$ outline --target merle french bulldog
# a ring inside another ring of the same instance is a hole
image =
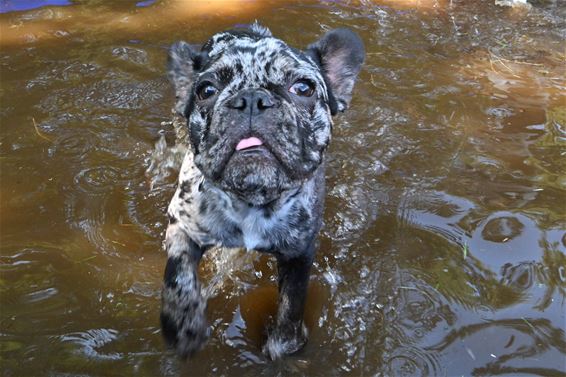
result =
[[[212,246],[252,249],[273,254],[278,264],[279,299],[274,328],[270,332],[263,350],[272,360],[300,350],[306,342],[307,334],[303,319],[306,292],[318,234],[322,221],[325,188],[324,153],[331,138],[332,116],[348,107],[353,86],[365,56],[363,43],[355,33],[347,29],[333,29],[303,51],[291,47],[273,36],[269,30],[255,23],[248,28],[218,33],[200,47],[178,41],[170,48],[167,72],[176,92],[176,110],[186,118],[191,146],[183,161],[177,189],[168,209],[169,222],[165,242],[168,258],[164,276],[161,319],[163,335],[183,358],[202,348],[209,331],[205,316],[206,300],[202,294],[197,272],[199,262],[204,252]]]

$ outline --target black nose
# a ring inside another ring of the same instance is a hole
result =
[[[230,108],[239,110],[245,113],[250,113],[250,115],[257,115],[267,109],[275,106],[276,100],[267,92],[263,90],[252,89],[248,90],[245,90],[239,93],[227,102]]]

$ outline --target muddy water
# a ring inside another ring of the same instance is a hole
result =
[[[202,2],[197,6],[176,2],[105,2],[84,0],[65,6],[6,12],[0,15],[1,120],[0,283],[0,362],[3,376],[204,375],[321,375],[560,375],[566,373],[566,114],[564,48],[566,7],[559,1],[536,1],[531,11],[497,7],[490,1],[276,2]],[[250,22],[257,18],[291,44],[303,47],[329,28],[345,26],[355,29],[366,42],[368,56],[349,112],[337,117],[329,160],[327,208],[306,314],[311,336],[307,347],[300,354],[272,364],[259,351],[276,300],[275,265],[269,257],[236,251],[210,252],[201,270],[210,298],[208,312],[213,334],[205,349],[185,364],[164,348],[158,323],[160,284],[166,258],[161,246],[166,223],[165,209],[173,190],[179,147],[171,120],[173,95],[164,75],[166,48],[174,40],[200,41],[218,30]]]

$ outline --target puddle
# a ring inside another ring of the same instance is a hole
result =
[[[566,285],[566,128],[565,65],[566,9],[559,1],[533,1],[530,9],[497,6],[493,1],[212,1],[208,2],[150,1],[101,2],[92,0],[63,5],[64,1],[3,2],[0,17],[0,167],[0,283],[1,363],[5,375],[102,375],[110,372],[121,375],[308,375],[563,375],[566,371],[565,309]],[[167,220],[165,215],[185,147],[186,129],[171,113],[175,98],[164,73],[167,46],[181,38],[195,43],[220,30],[257,19],[293,46],[304,47],[329,28],[347,26],[357,31],[366,43],[367,58],[348,113],[337,116],[328,161],[326,211],[306,309],[310,338],[306,349],[277,363],[268,362],[260,351],[277,299],[275,260],[252,252],[214,250],[205,257],[200,270],[209,299],[208,315],[213,333],[204,350],[184,364],[165,348],[159,329],[160,289],[165,260],[162,244]]]

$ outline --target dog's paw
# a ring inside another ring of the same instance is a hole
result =
[[[177,274],[174,284],[165,284],[162,293],[161,325],[163,334],[166,341],[171,347],[175,348],[180,357],[184,358],[191,356],[202,348],[208,338],[210,333],[206,318],[206,310],[207,304],[206,299],[202,296],[200,286],[195,273],[185,272]]]
[[[192,318],[187,317],[182,325],[178,335],[178,341],[176,347],[177,354],[183,358],[192,356],[204,346],[210,335],[210,331],[203,311],[202,313],[195,314]]]
[[[272,360],[276,360],[281,358],[286,355],[291,355],[301,350],[306,344],[308,337],[308,332],[305,325],[301,323],[301,326],[290,332],[289,331],[285,332],[277,328],[270,333],[266,343],[263,348],[263,353]]]
[[[205,316],[206,304],[206,300],[195,301],[178,311],[172,312],[163,310],[161,314],[161,322],[163,334],[167,343],[174,348],[179,356],[183,358],[189,357],[201,349],[209,338],[210,332]]]

